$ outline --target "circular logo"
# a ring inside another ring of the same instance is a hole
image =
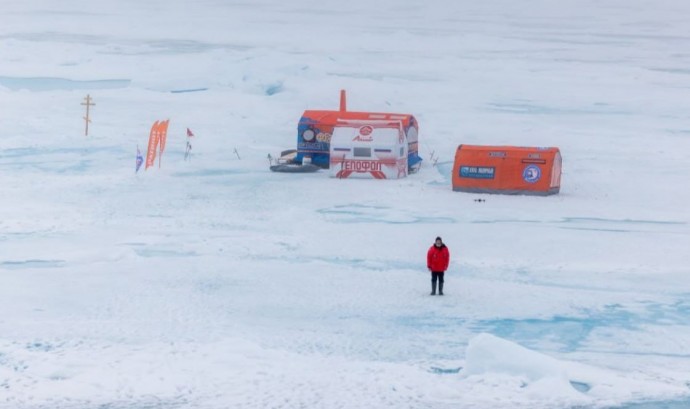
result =
[[[373,132],[373,128],[371,126],[367,125],[360,128],[359,131],[362,136],[368,136]]]
[[[306,129],[303,133],[302,135],[304,139],[305,140],[309,142],[313,140],[315,136],[315,132],[311,129]]]
[[[529,165],[524,169],[523,174],[523,179],[528,183],[535,183],[540,180],[541,175],[541,171],[539,167],[534,165]]]

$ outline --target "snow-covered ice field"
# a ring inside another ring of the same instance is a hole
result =
[[[682,409],[690,406],[690,60],[690,3],[679,1],[606,0],[442,1],[123,0],[115,2],[4,0],[0,3],[0,407],[25,409],[298,408],[589,408]],[[336,180],[323,171],[299,175],[270,173],[266,156],[295,147],[297,122],[304,109],[337,109],[339,89],[348,89],[348,109],[415,114],[420,123],[422,170],[403,180]],[[477,195],[452,192],[450,182],[455,147],[463,143],[560,147],[564,160],[561,194],[549,197]],[[452,256],[444,297],[430,297],[425,252],[439,234],[449,246]],[[134,174],[136,147],[145,152],[152,122],[171,119],[162,165]],[[88,92],[94,100],[89,136],[85,138],[82,101]],[[183,161],[186,127],[194,131],[192,161]]]

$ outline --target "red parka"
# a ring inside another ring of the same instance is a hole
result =
[[[449,262],[450,258],[449,251],[445,244],[443,244],[438,248],[434,243],[428,251],[427,256],[427,266],[431,271],[436,272],[445,272],[449,266]]]

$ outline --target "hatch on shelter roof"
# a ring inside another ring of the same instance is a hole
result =
[[[452,186],[454,191],[482,193],[520,194],[533,195],[549,195],[558,193],[560,189],[562,160],[559,149],[554,147],[545,148],[535,147],[461,145],[460,145],[456,151],[452,180]]]

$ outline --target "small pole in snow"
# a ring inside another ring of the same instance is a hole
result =
[[[431,151],[430,155],[430,159],[432,162],[432,166],[436,166],[439,158],[438,157],[437,155],[435,158],[435,151]]]
[[[238,158],[239,159],[241,160],[240,156],[237,150],[237,148],[234,148],[234,152]]]
[[[86,114],[84,118],[85,122],[85,136],[88,136],[88,130],[90,121],[91,123],[90,116],[90,106],[95,106],[95,103],[93,103],[91,98],[89,94],[86,94],[88,95],[84,98],[85,102],[82,102],[81,105],[85,105],[86,107]]]
[[[190,142],[187,139],[186,144],[184,159],[185,161],[190,160],[191,162],[191,151],[192,147]]]

